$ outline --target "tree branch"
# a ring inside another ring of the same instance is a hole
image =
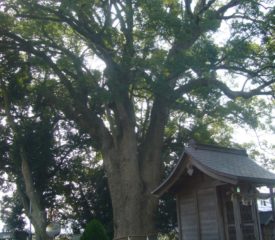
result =
[[[254,96],[261,95],[274,95],[274,91],[261,91],[264,89],[269,86],[270,86],[275,83],[274,79],[267,82],[258,87],[253,89],[249,91],[234,91],[229,88],[226,84],[216,79],[197,79],[195,80],[191,80],[191,81],[175,90],[175,95],[173,97],[178,98],[187,93],[199,87],[207,86],[211,86],[211,85],[219,89],[228,97],[233,100],[239,97],[241,97],[245,99],[248,99]]]
[[[4,30],[0,28],[0,34],[4,35],[17,42],[19,47],[24,51],[31,53],[42,59],[50,67],[59,78],[61,82],[66,88],[70,94],[75,106],[73,111],[72,106],[68,106],[64,103],[62,103],[63,109],[68,116],[72,119],[79,123],[84,129],[88,130],[92,137],[95,137],[100,143],[100,147],[104,148],[105,152],[108,148],[110,148],[113,142],[110,134],[108,130],[105,126],[102,120],[94,113],[90,111],[78,100],[78,96],[75,92],[73,87],[71,83],[63,73],[58,67],[45,53],[38,50],[33,46],[31,42],[28,42],[17,35]],[[56,98],[55,105],[59,102]],[[92,122],[94,124],[89,124]],[[58,106],[61,107],[61,105]]]
[[[119,2],[114,2],[113,4],[116,10],[116,13],[120,23],[121,29],[125,37],[126,41],[124,48],[123,59],[124,57],[126,63],[129,64],[133,55],[134,51],[133,44],[133,15],[134,15],[133,11],[132,0],[127,0],[125,6],[124,6]],[[121,13],[121,9],[123,9],[125,14],[125,20]],[[120,8],[118,6],[119,4]]]
[[[191,8],[191,6],[192,0],[185,0],[185,8],[186,12],[189,17],[192,17],[193,15]]]
[[[217,12],[219,15],[223,15],[225,12],[231,8],[236,6],[241,3],[241,0],[233,0],[229,1],[229,2],[218,9]]]
[[[88,27],[87,22],[83,22],[79,20],[72,16],[67,16],[62,13],[62,11],[56,11],[49,7],[45,6],[43,6],[37,3],[32,3],[35,5],[31,7],[34,8],[39,9],[42,11],[41,15],[37,15],[32,13],[31,14],[27,14],[25,13],[20,15],[25,17],[26,18],[32,19],[36,19],[48,21],[49,19],[53,19],[56,22],[58,18],[61,22],[67,23],[72,29],[78,33],[83,37],[85,41],[89,40],[88,41],[89,45],[94,44],[94,45],[98,51],[97,53],[99,56],[101,58],[107,63],[117,67],[117,65],[113,59],[112,53],[112,49],[108,48],[102,39],[102,35],[94,30],[95,28]],[[43,16],[44,12],[47,14],[48,13],[56,17],[53,17]],[[84,17],[80,16],[80,19]]]
[[[238,74],[245,73],[242,75],[247,74],[250,78],[257,77],[261,78],[260,73],[261,73],[268,69],[272,70],[275,69],[275,67],[271,65],[266,65],[256,70],[250,70],[246,68],[239,66],[229,66],[222,64],[215,67],[215,70],[227,70],[238,73]],[[271,76],[273,76],[271,72],[270,75]],[[267,74],[266,76],[268,76]]]
[[[197,14],[200,15],[201,15],[209,9],[216,1],[217,0],[209,0],[208,3],[207,3],[203,5],[202,6],[200,9],[197,10],[199,10]]]

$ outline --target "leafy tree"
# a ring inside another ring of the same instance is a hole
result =
[[[75,213],[74,217],[84,226],[90,219],[97,217],[108,225],[109,234],[112,235],[112,210],[106,183],[106,179],[102,181],[100,177],[104,178],[102,170],[93,170],[80,161],[89,155],[82,152],[89,139],[77,131],[73,133],[74,127],[71,123],[64,121],[58,113],[43,105],[44,98],[41,94],[44,86],[37,86],[32,79],[28,71],[28,63],[24,60],[24,56],[15,51],[5,52],[6,56],[2,63],[1,93],[2,99],[0,99],[3,107],[0,108],[3,114],[0,118],[1,133],[0,149],[2,158],[0,171],[9,175],[9,180],[17,185],[17,191],[14,196],[3,199],[4,210],[3,219],[8,229],[23,229],[25,224],[23,220],[23,212],[32,219],[38,238],[46,239],[45,229],[47,222],[53,220],[51,213],[46,219],[46,211],[50,213],[58,211],[56,209],[64,209],[64,203],[71,204]],[[74,182],[82,187],[73,189],[68,193],[68,186],[63,182]],[[56,201],[55,196],[65,194],[65,201]],[[88,211],[86,200],[89,196]],[[2,184],[1,190],[7,190]],[[80,198],[76,197],[80,190]],[[30,217],[30,201],[32,206]],[[84,151],[91,152],[87,147]],[[71,216],[67,213],[66,218]],[[74,159],[76,154],[78,158]],[[91,183],[90,187],[87,183]]]
[[[27,60],[32,77],[32,81],[43,88],[42,94],[44,106],[49,106],[63,113],[66,118],[76,124],[78,130],[91,138],[91,146],[102,155],[110,189],[113,209],[115,238],[156,233],[155,218],[158,200],[150,193],[159,183],[163,175],[163,165],[166,155],[165,143],[173,143],[177,128],[173,129],[175,119],[180,119],[179,125],[183,128],[179,133],[199,139],[209,139],[225,143],[230,139],[230,135],[223,136],[222,132],[229,122],[240,124],[248,123],[255,128],[259,126],[259,120],[274,103],[274,63],[272,29],[274,10],[265,0],[184,0],[154,0],[150,1],[138,0],[109,1],[83,0],[79,1],[63,0],[8,0],[1,1],[0,28],[1,37],[0,48],[3,53],[7,49],[17,50],[21,55],[29,56]],[[231,27],[228,37],[221,42],[216,41],[217,36],[223,34],[220,30],[224,23]],[[104,63],[104,70],[96,69],[94,58]],[[268,96],[261,102],[258,96]],[[12,93],[21,95],[20,91]]]
[[[95,220],[90,221],[87,225],[80,239],[83,240],[99,240],[97,239],[104,240],[108,240],[108,238],[105,230],[103,225],[97,220],[93,219]]]
[[[112,208],[106,175],[101,164],[97,166],[88,162],[87,159],[83,159],[78,156],[76,159],[71,159],[65,168],[62,169],[60,176],[60,180],[59,193],[64,196],[64,200],[59,204],[59,208],[64,209],[61,219],[63,218],[67,223],[70,218],[77,228],[76,230],[84,229],[87,224],[92,219],[96,219],[102,223],[106,228],[107,233],[111,240],[113,237],[113,223]],[[64,210],[66,207],[70,209],[69,211]]]
[[[1,209],[1,219],[5,224],[5,229],[9,231],[23,231],[25,226],[25,221],[22,215],[23,213],[23,208],[22,203],[19,198],[16,194],[14,196],[10,197],[4,197],[7,198],[2,200],[4,201],[1,201],[2,208]]]
[[[22,207],[24,207],[24,213],[31,219],[36,231],[37,239],[48,239],[45,231],[48,220],[46,216],[46,208],[50,208],[55,197],[56,193],[51,187],[53,182],[54,174],[63,160],[64,151],[68,151],[65,146],[60,147],[56,142],[57,137],[55,135],[60,117],[57,112],[53,111],[48,107],[44,107],[40,96],[41,87],[37,87],[32,81],[32,77],[26,55],[22,55],[16,50],[9,51],[4,50],[2,53],[2,61],[0,65],[0,109],[1,113],[0,118],[1,135],[0,142],[0,151],[2,157],[0,167],[2,173],[8,174],[8,180],[16,185],[16,195],[13,196],[14,204],[10,204],[9,199],[3,199],[4,204],[8,206],[11,210],[7,215],[5,221],[8,227],[17,227],[21,229],[24,223],[22,216]]]
[[[25,226],[25,219],[23,216],[24,211],[23,208],[22,202],[20,200],[19,195],[15,193],[14,195],[10,197],[8,196],[4,196],[4,198],[1,202],[1,220],[5,223],[4,227],[5,231],[7,231],[13,233],[14,238],[18,240],[26,240],[28,235],[28,233],[24,230]]]

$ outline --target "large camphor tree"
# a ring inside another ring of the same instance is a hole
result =
[[[274,100],[274,26],[274,11],[269,0],[101,0],[0,0],[0,51],[17,51],[30,67],[31,77],[28,84],[41,86],[43,90],[43,103],[62,112],[67,119],[74,121],[80,131],[90,136],[92,140],[91,146],[102,155],[104,166],[107,173],[113,208],[115,238],[122,238],[128,236],[144,236],[157,233],[154,220],[158,201],[150,192],[160,183],[163,172],[163,145],[166,139],[166,133],[173,137],[173,128],[166,129],[168,124],[179,119],[178,125],[183,128],[193,124],[192,118],[196,117],[213,135],[217,129],[222,130],[230,120],[234,123],[241,121],[257,126],[257,118],[261,118],[265,112],[271,113]],[[4,87],[8,83],[1,79],[1,83]]]

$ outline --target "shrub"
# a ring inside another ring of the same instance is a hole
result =
[[[98,221],[94,219],[95,220],[90,221],[87,225],[80,239],[81,240],[108,240],[108,237],[105,229],[103,225]]]

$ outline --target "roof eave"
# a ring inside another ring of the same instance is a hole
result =
[[[261,178],[237,176],[222,172],[220,172],[203,164],[192,156],[192,154],[187,151],[184,151],[179,161],[172,172],[164,182],[151,192],[154,196],[161,197],[164,193],[169,192],[185,171],[188,165],[191,164],[205,174],[213,178],[222,182],[231,184],[236,185],[240,183],[247,182],[261,186],[265,185],[268,186],[275,186],[275,179]]]
[[[259,178],[251,177],[247,177],[232,175],[221,172],[216,171],[202,164],[198,161],[192,157],[191,157],[193,165],[206,174],[216,179],[226,183],[230,183],[235,185],[238,184],[242,182],[247,182],[256,184],[260,186],[275,186],[275,179]]]
[[[259,186],[271,186],[271,187],[275,186],[275,179],[259,178],[243,177],[237,177],[239,183],[240,182],[246,182],[253,183]]]
[[[185,169],[185,165],[187,164],[187,161],[185,161],[184,162],[186,153],[185,152],[181,155],[180,159],[173,170],[170,174],[166,179],[165,181],[161,183],[158,187],[151,192],[154,195],[158,197],[161,197],[164,193],[168,192],[171,188],[173,186],[183,173]]]

